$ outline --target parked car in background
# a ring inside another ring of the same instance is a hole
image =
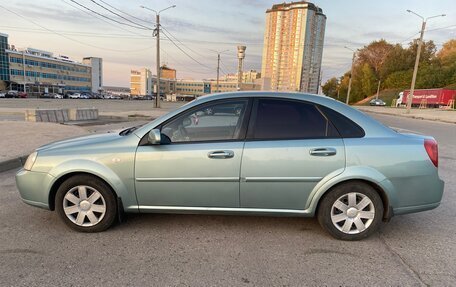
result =
[[[374,99],[369,102],[370,106],[385,106],[386,104],[383,100],[379,99]]]
[[[17,95],[18,98],[27,98],[27,96],[28,96],[26,92],[18,92]]]
[[[6,98],[17,98],[18,96],[18,91],[14,90],[9,90],[5,95]]]
[[[51,95],[50,93],[50,97],[56,99],[63,99],[63,95],[56,93],[52,93]]]
[[[199,98],[143,126],[129,128],[120,132],[86,136],[49,144],[39,148],[29,156],[23,168],[16,175],[16,183],[22,199],[28,204],[55,211],[69,227],[81,232],[98,232],[108,229],[122,212],[248,214],[317,217],[321,226],[336,239],[357,240],[367,237],[378,229],[382,221],[388,221],[392,216],[437,208],[442,198],[444,185],[438,174],[438,145],[433,137],[398,133],[357,110],[326,97],[296,93],[262,92],[223,93]],[[417,227],[416,232],[426,232],[426,228]]]
[[[5,98],[6,93],[2,92],[0,92],[0,98]]]
[[[72,93],[74,94],[69,94],[68,97],[70,99],[79,99],[81,98],[81,94],[79,93]]]

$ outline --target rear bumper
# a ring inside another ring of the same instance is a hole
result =
[[[399,215],[404,214],[413,213],[430,210],[436,208],[440,205],[440,202],[436,202],[436,203],[427,204],[425,205],[411,206],[396,208],[393,209],[393,215]]]
[[[432,189],[432,197],[434,200],[430,202],[423,203],[423,204],[407,206],[402,206],[393,208],[393,215],[398,215],[412,213],[420,212],[430,210],[436,208],[440,205],[443,194],[444,188],[444,183],[445,182],[440,179],[438,179],[434,184],[435,188]]]
[[[30,205],[46,209],[49,209],[49,193],[50,187],[54,179],[54,177],[47,173],[29,171],[22,169],[17,172],[16,177],[16,184],[19,191],[21,197],[24,202]]]

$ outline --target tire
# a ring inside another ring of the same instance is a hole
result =
[[[368,237],[378,229],[382,221],[384,209],[381,198],[374,188],[368,184],[360,181],[352,181],[336,186],[321,199],[317,214],[318,220],[320,224],[329,234],[338,239],[351,241],[358,240]]]
[[[93,176],[87,175],[77,175],[68,179],[61,184],[57,191],[55,199],[55,206],[59,215],[66,225],[75,230],[81,232],[101,232],[111,227],[116,219],[117,211],[116,197],[110,187],[103,181]]]

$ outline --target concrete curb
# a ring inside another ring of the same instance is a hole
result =
[[[366,113],[372,113],[384,115],[401,117],[406,118],[416,119],[423,120],[439,122],[447,123],[452,124],[456,124],[456,120],[453,121],[449,120],[434,118],[427,118],[420,116],[408,115],[410,116],[403,114],[395,114],[384,112],[376,111],[361,109],[358,108],[358,111],[359,110]]]
[[[25,162],[27,158],[27,156],[20,156],[15,158],[0,162],[0,173],[3,172],[18,168],[22,167]]]

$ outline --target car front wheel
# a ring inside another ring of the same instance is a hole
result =
[[[362,182],[348,182],[337,186],[322,198],[317,214],[320,225],[334,237],[343,240],[359,240],[367,237],[377,230],[381,223],[384,211],[382,201],[378,193],[369,184]]]
[[[82,232],[99,232],[108,229],[115,221],[117,212],[116,199],[111,189],[101,180],[95,177],[87,175],[80,175],[69,178],[61,184],[57,192],[55,202],[56,209],[59,215],[66,224],[73,229]]]

